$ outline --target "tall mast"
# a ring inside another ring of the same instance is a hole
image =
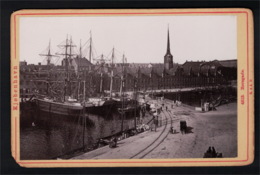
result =
[[[46,56],[47,58],[47,65],[50,65],[51,63],[51,58],[55,56],[56,55],[52,55],[51,52],[51,40],[49,40],[49,44],[47,49],[47,51],[48,49],[47,54],[38,54],[41,56]]]
[[[114,63],[114,48],[113,46],[112,52],[111,65],[112,67]]]
[[[122,63],[123,61],[122,70],[123,75],[122,78],[122,82],[121,86],[122,86],[121,90],[122,104],[122,114],[121,118],[122,116],[121,127],[121,131],[123,131],[124,127],[124,123],[125,111],[124,110],[125,106],[124,102],[125,104],[124,97],[124,85],[125,87],[124,82],[124,75],[125,73],[124,69],[125,71],[124,66],[125,55],[123,53],[123,58],[121,59],[123,59]]]
[[[71,64],[72,56],[72,47],[75,47],[71,44],[73,44],[72,41],[72,35],[70,38],[70,42],[68,47],[70,48],[69,51],[69,58],[68,56],[69,60],[68,59],[69,62],[68,67],[69,65],[68,70],[68,84],[69,88],[68,86],[69,90],[69,95],[71,95],[71,87],[70,76],[70,72],[69,68]]]
[[[113,71],[112,69],[111,76],[110,89],[110,99],[112,97],[112,93],[113,83]]]
[[[83,85],[84,86],[83,93],[83,100],[85,103],[86,97],[86,86],[85,88],[86,82],[84,78]]]
[[[82,51],[81,38],[80,40],[80,53],[79,57],[82,58]]]
[[[67,51],[68,47],[68,34],[66,38],[65,49],[65,66],[66,76],[64,90],[64,100],[65,102],[65,98],[67,94],[67,82],[69,77],[68,70],[68,49]]]
[[[70,95],[71,95],[70,78],[69,68],[71,61],[72,55],[75,55],[73,54],[72,53],[72,47],[74,47],[76,46],[71,44],[73,44],[72,41],[72,36],[69,41],[68,36],[69,35],[67,35],[65,43],[65,45],[57,45],[60,47],[65,48],[65,52],[64,54],[62,53],[58,53],[58,55],[64,55],[64,58],[62,64],[62,66],[64,62],[65,64],[65,73],[66,77],[65,78],[64,95],[64,102],[65,100],[65,96],[69,94]],[[67,91],[68,89],[69,93]]]
[[[70,46],[69,58],[71,61],[72,51],[72,38],[71,36],[70,41],[69,48]]]
[[[100,88],[100,92],[102,95],[103,87],[103,73],[101,71],[101,75]]]
[[[91,64],[92,49],[92,34],[90,30],[90,44],[89,49],[90,47],[89,56],[89,60]]]
[[[120,93],[121,98],[123,96],[122,91],[123,93],[124,79],[124,64],[125,56],[123,53],[122,62],[122,71],[121,80]]]
[[[49,42],[48,54],[47,59],[47,65],[50,65],[51,57],[50,50],[50,46],[51,44],[49,40]]]
[[[68,49],[67,51],[68,47],[68,34],[66,38],[65,51],[65,64],[66,76],[68,79]]]

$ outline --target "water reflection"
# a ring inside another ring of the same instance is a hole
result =
[[[90,149],[93,144],[100,138],[105,137],[110,135],[121,131],[122,120],[121,115],[117,112],[111,112],[109,116],[105,115],[91,114],[87,113],[85,117],[79,116],[64,116],[53,114],[46,113],[41,111],[37,116],[37,112],[33,112],[29,113],[23,112],[21,116],[21,159],[50,159],[55,158],[62,155],[69,154],[81,148],[85,147]],[[134,115],[130,114],[131,115],[126,116],[123,123],[124,129],[129,129],[134,127]],[[32,122],[35,122],[35,127],[31,126]]]

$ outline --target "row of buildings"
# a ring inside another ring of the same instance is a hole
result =
[[[105,64],[94,65],[85,58],[81,58],[78,56],[70,60],[70,67],[71,87],[68,91],[82,91],[83,86],[87,90],[86,95],[89,96],[94,96],[98,94],[102,94],[111,90],[117,95],[122,89],[125,91],[140,91],[164,89],[182,88],[189,87],[200,87],[211,86],[228,85],[237,80],[237,60],[227,60],[223,61],[218,60],[208,61],[187,61],[183,64],[178,64],[173,62],[173,57],[170,50],[169,30],[168,32],[167,43],[167,49],[164,58],[164,63],[153,64],[151,63],[129,63]],[[45,65],[40,64],[36,65],[30,64],[28,66],[25,60],[20,63],[20,93],[22,97],[28,98],[35,92],[46,94],[50,91],[56,91],[56,93],[62,93],[61,85],[63,85],[66,75],[64,62],[62,65],[56,66],[51,64]]]

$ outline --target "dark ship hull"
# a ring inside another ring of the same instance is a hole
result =
[[[82,112],[83,108],[83,106],[78,104],[79,103],[73,103],[67,102],[61,103],[63,102],[55,102],[48,100],[40,99],[36,99],[36,103],[38,107],[38,109],[47,112],[62,115],[68,115],[72,116],[74,115],[78,115]]]

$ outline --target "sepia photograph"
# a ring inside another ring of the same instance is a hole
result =
[[[209,14],[198,14],[188,15],[184,13],[176,15],[162,15],[158,14],[148,15],[51,15],[20,16],[16,47],[19,64],[19,128],[19,160],[71,160],[130,160],[134,159],[143,160],[165,160],[180,159],[221,160],[227,158],[239,158],[239,136],[238,107],[245,99],[240,99],[240,91],[244,84],[238,83],[238,76],[247,77],[246,70],[238,71],[238,51],[241,47],[238,43],[238,15],[228,14],[215,15]]]
[[[237,78],[236,39],[236,16],[192,16],[164,17],[155,16],[148,17],[36,17],[21,19],[20,38],[21,53],[20,57],[21,141],[21,159],[42,159],[65,158],[82,159],[183,158],[220,157],[237,157],[237,131],[236,82]],[[97,149],[106,146],[103,150]]]

